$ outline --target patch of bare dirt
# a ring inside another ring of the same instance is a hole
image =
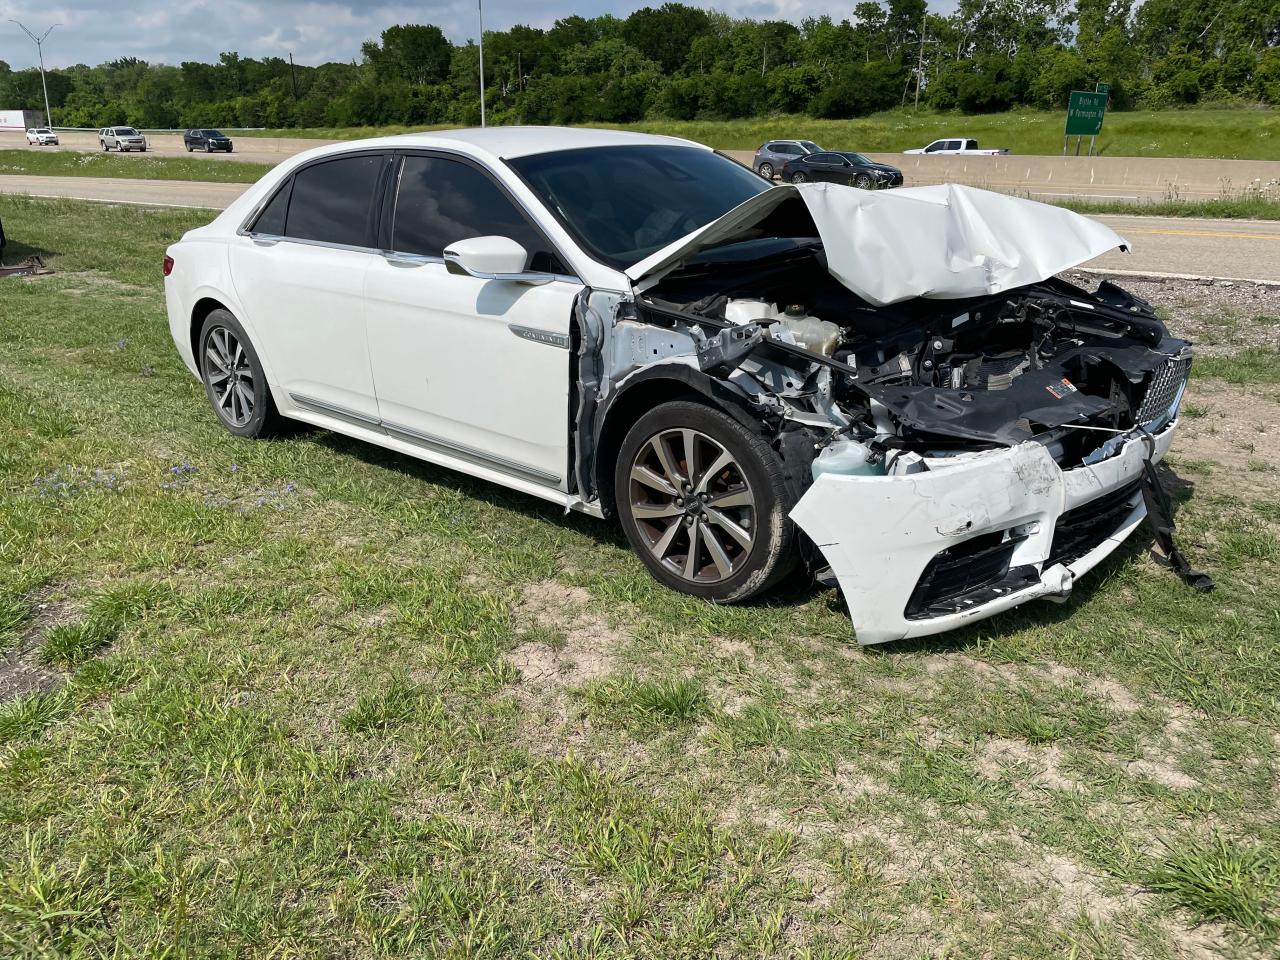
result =
[[[1144,777],[1173,790],[1184,790],[1194,788],[1200,785],[1197,781],[1163,760],[1148,757],[1127,763],[1125,768],[1132,774]]]
[[[613,671],[616,651],[630,639],[629,633],[611,626],[603,616],[591,608],[592,599],[585,589],[549,580],[527,587],[515,611],[517,623],[526,627],[536,627],[549,634],[548,639],[531,640],[515,648],[508,656],[509,662],[519,670],[524,683],[563,689],[570,688],[607,675]]]
[[[1130,906],[1130,900],[1136,891],[1125,897],[1115,896],[1105,892],[1100,878],[1075,861],[1058,853],[1041,851],[1037,846],[1018,839],[1016,845],[1023,850],[1023,856],[1008,861],[1008,873],[1012,878],[1052,899],[1059,918],[1066,923],[1082,914],[1096,924],[1103,923]]]
[[[980,746],[975,764],[980,774],[991,779],[999,779],[1008,773],[1020,782],[1057,790],[1072,790],[1081,789],[1081,784],[1062,770],[1063,751],[1055,744],[1036,745],[1015,739],[992,737]]]
[[[1213,463],[1217,467],[1207,475],[1196,474],[1194,481],[1210,490],[1250,500],[1275,500],[1280,494],[1280,402],[1260,389],[1216,383],[1209,385],[1193,380],[1188,389],[1181,427],[1171,452],[1177,457]],[[1189,417],[1184,413],[1186,404],[1204,411],[1204,416]]]
[[[0,655],[0,703],[5,703],[25,694],[52,689],[64,680],[60,673],[45,668],[36,662],[36,652],[40,641],[48,629],[73,619],[76,611],[74,605],[66,599],[55,600],[47,599],[54,591],[45,591],[33,605],[32,622],[16,644]]]

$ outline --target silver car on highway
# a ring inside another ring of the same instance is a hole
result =
[[[98,136],[101,147],[106,152],[113,148],[120,152],[136,151],[146,152],[148,148],[146,138],[135,128],[126,126],[102,128]]]

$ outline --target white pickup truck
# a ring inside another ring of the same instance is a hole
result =
[[[907,149],[904,153],[916,155],[921,154],[948,155],[987,156],[1007,155],[1010,151],[1006,148],[980,149],[976,139],[952,138],[936,140],[922,148]]]

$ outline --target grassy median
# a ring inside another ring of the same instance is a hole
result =
[[[163,157],[152,154],[82,153],[69,150],[31,149],[0,150],[0,176],[11,175],[89,177],[243,183],[257,182],[273,165],[269,164],[181,157]]]
[[[1233,384],[1200,376],[1173,464],[1182,543],[1220,586],[1198,595],[1146,556],[1144,534],[1090,576],[1066,605],[1036,604],[944,638],[860,650],[834,593],[793,585],[764,604],[719,609],[659,588],[609,525],[322,431],[253,444],[222,432],[168,340],[159,268],[164,246],[208,214],[3,197],[0,209],[16,255],[40,251],[57,273],[0,286],[0,664],[0,952],[70,956],[722,956],[893,957],[1274,955],[1280,924],[1280,657],[1280,463],[1274,345]]]
[[[975,137],[983,147],[1005,147],[1017,154],[1057,155],[1062,153],[1065,111],[1024,110],[969,116],[925,110],[894,110],[851,120],[824,120],[788,115],[742,120],[650,121],[604,126],[687,138],[722,149],[754,150],[767,140],[778,138],[812,139],[829,149],[895,153],[947,137]],[[1109,112],[1096,146],[1101,155],[1147,157],[1193,157],[1270,160],[1280,159],[1276,142],[1280,134],[1280,111],[1269,109],[1190,109],[1182,110]],[[433,128],[422,126],[286,129],[238,132],[236,136],[292,136],[347,139]]]

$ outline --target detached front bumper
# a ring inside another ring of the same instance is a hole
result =
[[[928,471],[880,476],[820,475],[790,514],[823,554],[843,593],[861,645],[945,632],[1040,597],[1064,600],[1075,582],[1117,548],[1146,516],[1140,484],[1148,443],[1136,431],[1109,443],[1118,449],[1098,462],[1063,471],[1043,445],[1032,441],[1007,449],[928,460]],[[1153,461],[1167,455],[1176,429],[1176,420],[1154,435]]]

